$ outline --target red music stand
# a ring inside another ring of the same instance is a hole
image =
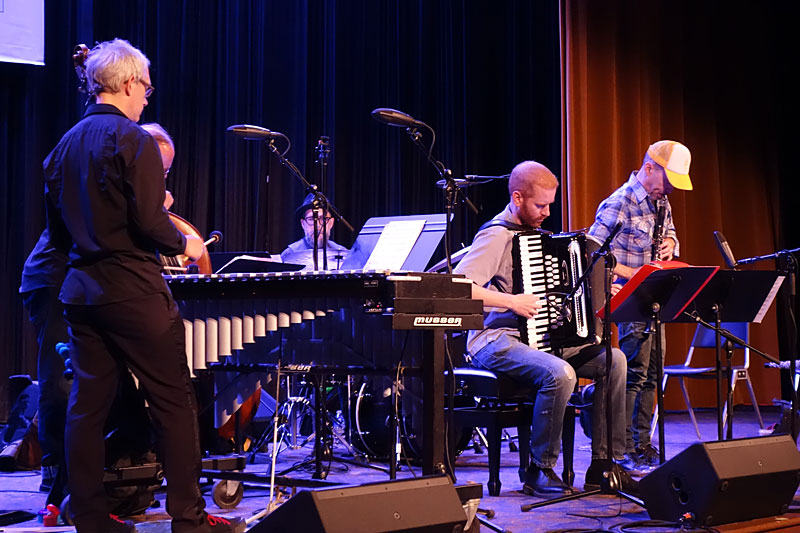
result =
[[[690,266],[685,263],[674,261],[659,261],[641,267],[636,273],[610,301],[610,319],[615,322],[654,322],[657,368],[657,403],[659,412],[663,414],[663,389],[662,385],[663,371],[661,332],[661,323],[675,321],[719,269],[715,266]],[[663,465],[665,458],[664,415],[658,418],[659,446],[659,460]],[[601,318],[605,317],[603,308],[596,314]]]

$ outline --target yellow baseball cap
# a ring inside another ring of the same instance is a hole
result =
[[[689,175],[689,171],[691,160],[691,155],[689,149],[679,142],[668,140],[661,140],[649,146],[647,153],[650,158],[659,165],[663,167],[669,180],[673,187],[684,190],[692,190],[693,188]]]

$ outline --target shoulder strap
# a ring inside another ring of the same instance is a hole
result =
[[[503,227],[511,231],[526,231],[531,229],[531,228],[501,219],[491,219],[478,228],[478,232],[491,227]]]
[[[539,228],[533,228],[500,219],[492,219],[482,225],[478,230],[478,232],[491,227],[503,227],[511,231],[517,232],[534,231],[550,235],[552,234],[552,232]]]

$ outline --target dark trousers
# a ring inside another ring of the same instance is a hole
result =
[[[64,315],[64,306],[58,299],[59,287],[43,287],[23,294],[24,303],[29,312],[30,319],[35,328],[39,347],[37,366],[37,372],[40,391],[38,410],[39,427],[38,436],[42,451],[42,467],[55,467],[56,475],[46,501],[59,506],[66,493],[66,469],[64,465],[64,443],[65,421],[70,386],[63,375],[65,367],[63,359],[55,350],[56,343],[68,342],[69,336]]]
[[[75,378],[69,401],[66,435],[67,462],[71,495],[70,500],[78,532],[96,532],[108,519],[103,482],[104,456],[103,428],[117,390],[120,373],[129,368],[138,379],[148,403],[156,429],[159,452],[167,480],[167,511],[172,517],[172,531],[194,531],[202,529],[205,502],[200,492],[198,481],[201,466],[196,401],[186,361],[184,327],[176,305],[166,293],[158,293],[131,300],[104,305],[88,306],[66,305],[66,314],[71,331],[71,354]]]

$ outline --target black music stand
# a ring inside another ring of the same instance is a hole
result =
[[[728,406],[728,439],[732,439],[732,348],[731,342],[748,348],[770,361],[776,362],[776,359],[751,346],[741,339],[737,339],[721,328],[721,322],[751,322],[760,323],[770,306],[784,279],[777,271],[731,271],[718,271],[679,317],[674,318],[673,322],[697,322],[716,332],[716,388],[718,440],[723,440],[722,393],[722,338],[726,338],[727,366],[726,370],[728,377],[726,395]]]
[[[662,465],[665,461],[665,444],[663,406],[663,361],[661,331],[661,323],[674,321],[684,310],[717,271],[720,267],[689,266],[684,263],[663,261],[643,266],[611,300],[611,319],[615,322],[653,322],[656,347],[657,375],[657,387],[656,396],[659,413],[663,413],[658,420],[659,448],[659,460]],[[604,316],[603,309],[597,315]]]
[[[368,220],[361,229],[352,248],[351,252],[342,264],[342,270],[357,269],[362,269],[368,260],[387,224],[394,221],[425,220],[424,226],[417,240],[403,263],[401,270],[416,272],[424,272],[430,259],[444,236],[447,223],[447,218],[445,214],[427,214],[425,215],[417,215],[386,217],[373,217]]]

